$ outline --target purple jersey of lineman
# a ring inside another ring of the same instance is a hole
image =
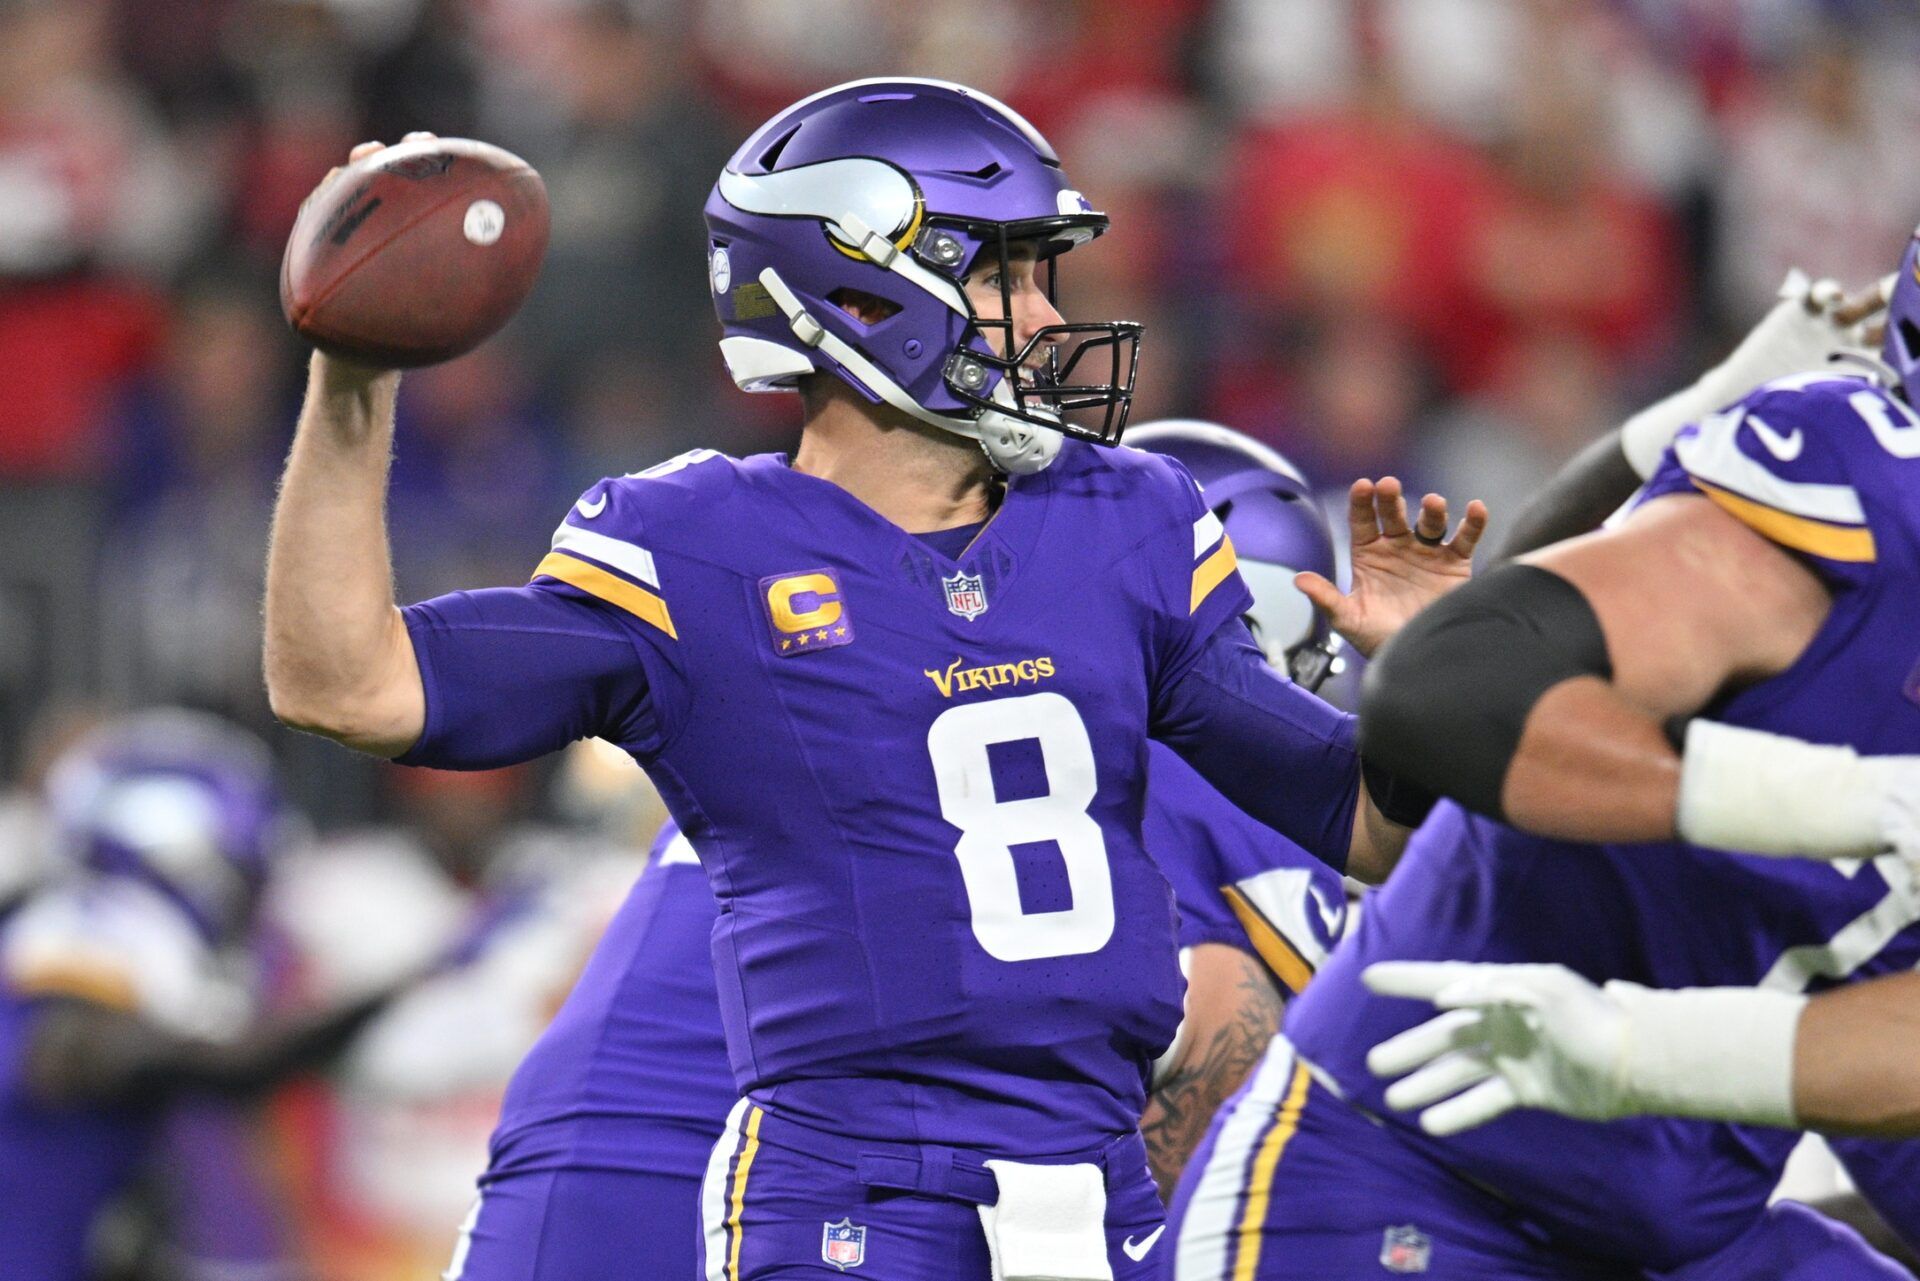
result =
[[[1046,472],[1009,478],[1000,510],[956,560],[892,525],[844,491],[767,455],[738,461],[705,450],[589,489],[566,519],[530,587],[450,596],[406,610],[427,693],[427,727],[406,762],[461,767],[525,758],[587,734],[618,742],[644,763],[701,857],[720,912],[710,941],[734,1082],[770,1113],[853,1138],[945,1144],[1013,1156],[1074,1151],[1137,1127],[1149,1063],[1170,1041],[1181,1012],[1174,911],[1168,884],[1141,844],[1149,732],[1181,733],[1176,691],[1249,604],[1227,539],[1183,471],[1159,456],[1068,443]],[[1359,780],[1350,722],[1303,692],[1285,691],[1286,759],[1262,762],[1286,799],[1288,832],[1335,866],[1344,861]]]
[[[1527,1110],[1444,1142],[1423,1135],[1411,1116],[1390,1111],[1363,1060],[1369,1047],[1431,1015],[1430,1006],[1369,995],[1359,975],[1373,961],[1411,959],[1563,963],[1596,982],[1617,977],[1656,987],[1739,985],[1805,991],[1912,968],[1920,959],[1920,885],[1898,859],[1832,864],[1729,855],[1681,845],[1595,846],[1548,841],[1446,805],[1420,830],[1388,886],[1372,899],[1356,931],[1288,1015],[1285,1031],[1301,1055],[1407,1144],[1497,1195],[1562,1246],[1659,1270],[1711,1254],[1759,1217],[1797,1134],[1670,1118],[1636,1118],[1598,1125]],[[1647,497],[1699,492],[1802,559],[1826,581],[1834,597],[1829,616],[1801,659],[1785,673],[1735,693],[1709,710],[1716,720],[1876,753],[1920,753],[1920,416],[1868,380],[1824,373],[1774,383],[1683,434],[1647,488]]]

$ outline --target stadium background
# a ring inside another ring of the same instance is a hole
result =
[[[298,1006],[403,952],[471,934],[475,962],[408,1010],[335,1081],[288,1090],[258,1118],[189,1117],[176,1151],[242,1152],[255,1177],[226,1184],[171,1155],[157,1189],[170,1230],[157,1251],[136,1213],[115,1248],[148,1276],[220,1255],[231,1276],[422,1277],[443,1263],[506,1071],[559,998],[634,866],[656,810],[625,768],[591,758],[470,777],[397,770],[272,727],[257,670],[261,566],[272,488],[298,402],[304,354],[278,317],[275,280],[283,240],[302,197],[354,142],[421,129],[498,141],[543,171],[553,199],[553,242],[536,292],[510,330],[471,356],[405,379],[391,512],[401,598],[525,578],[564,506],[589,482],[704,444],[739,454],[789,446],[798,421],[790,399],[735,394],[714,349],[698,207],[732,146],[769,113],[810,90],[860,75],[901,72],[955,78],[1003,97],[1045,132],[1117,231],[1064,264],[1068,316],[1131,315],[1149,324],[1134,418],[1213,416],[1278,445],[1330,490],[1384,472],[1510,513],[1535,482],[1634,405],[1685,380],[1757,318],[1789,264],[1859,284],[1884,272],[1920,216],[1920,22],[1906,6],[1802,0],[596,0],[0,0],[0,771],[0,895],[51,871],[34,832],[33,790],[50,751],[104,711],[171,702],[218,710],[266,734],[316,835],[276,893],[275,936],[261,945],[276,1001]],[[245,1245],[195,1243],[195,1218],[250,1223]]]

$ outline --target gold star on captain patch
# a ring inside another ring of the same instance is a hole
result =
[[[827,639],[829,634],[827,630],[823,628],[817,631],[815,634],[816,639],[823,640]]]
[[[781,651],[785,651],[791,648],[792,641],[788,639],[783,639],[780,644]]]
[[[835,636],[839,637],[843,637],[847,634],[847,630],[845,626],[835,627],[834,632]]]
[[[799,643],[803,646],[807,644],[810,638],[808,634],[802,632],[797,638]]]

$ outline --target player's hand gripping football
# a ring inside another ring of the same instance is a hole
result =
[[[1297,575],[1294,585],[1327,615],[1334,629],[1364,656],[1369,656],[1426,605],[1465,583],[1471,576],[1473,551],[1486,529],[1488,512],[1479,500],[1471,501],[1457,531],[1448,539],[1449,511],[1447,501],[1437,493],[1424,496],[1417,519],[1411,523],[1401,481],[1389,476],[1376,482],[1364,479],[1355,482],[1349,496],[1351,590],[1345,594],[1323,576],[1310,572]]]
[[[1366,968],[1363,981],[1377,994],[1430,1001],[1444,1012],[1373,1047],[1367,1067],[1382,1078],[1404,1077],[1386,1089],[1387,1105],[1402,1110],[1422,1109],[1419,1121],[1426,1132],[1443,1137],[1482,1125],[1521,1105],[1586,1119],[1610,1119],[1633,1111],[1622,1085],[1633,1017],[1616,983],[1603,990],[1561,965],[1506,965],[1453,962],[1381,962]]]

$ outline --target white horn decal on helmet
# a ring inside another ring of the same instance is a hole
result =
[[[852,250],[861,247],[858,239],[838,222],[843,215],[851,214],[892,242],[906,232],[914,221],[919,206],[913,182],[896,167],[871,158],[844,158],[758,176],[723,171],[718,184],[722,197],[740,211],[762,215],[817,218],[825,223],[829,234]]]

